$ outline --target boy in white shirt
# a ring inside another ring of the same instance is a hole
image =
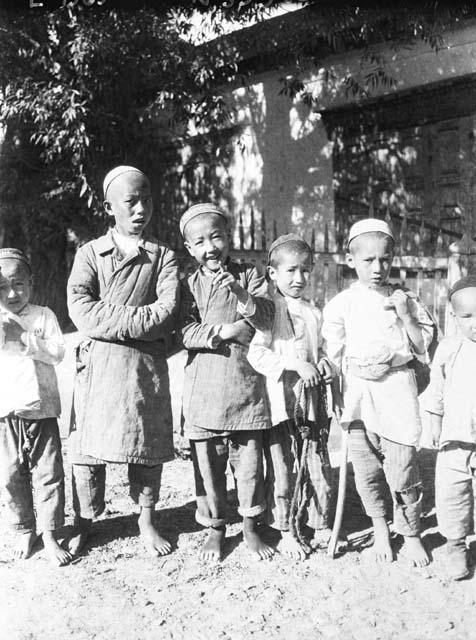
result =
[[[334,297],[324,308],[323,336],[326,342],[327,355],[334,367],[342,372],[344,385],[344,408],[341,420],[343,426],[349,428],[349,444],[357,488],[366,512],[372,519],[374,530],[374,550],[377,561],[392,562],[393,555],[385,507],[385,483],[390,487],[394,508],[394,529],[404,537],[403,553],[414,566],[425,566],[430,561],[420,539],[421,490],[416,448],[421,429],[415,374],[408,365],[416,355],[424,361],[427,348],[434,334],[434,325],[429,315],[412,294],[388,283],[394,248],[392,229],[382,220],[370,218],[355,223],[350,230],[346,262],[357,273],[358,281]]]
[[[55,315],[49,308],[30,304],[32,272],[28,259],[20,250],[4,247],[0,252],[0,330],[2,337],[0,352],[0,482],[5,498],[5,519],[18,534],[18,543],[15,553],[16,558],[29,558],[38,537],[37,528],[41,531],[45,549],[54,564],[64,565],[71,559],[70,553],[61,547],[55,537],[56,532],[64,523],[64,476],[60,437],[57,420],[60,414],[60,401],[54,365],[59,364],[64,356],[64,340]],[[35,496],[36,516],[34,508],[33,491]]]
[[[272,329],[267,331],[257,331],[250,344],[248,359],[254,369],[265,376],[271,411],[272,429],[265,433],[263,446],[267,464],[266,479],[267,523],[281,531],[280,550],[294,558],[303,559],[306,555],[305,548],[293,537],[290,519],[290,510],[295,481],[293,470],[295,465],[293,440],[300,437],[294,419],[296,403],[299,403],[299,385],[303,383],[309,391],[315,390],[321,375],[329,383],[331,379],[331,367],[321,356],[321,312],[302,298],[312,270],[312,253],[309,245],[296,235],[289,234],[280,237],[272,244],[268,253],[268,274],[275,287],[273,298],[276,313]],[[327,414],[325,413],[326,428],[320,431],[316,422],[319,409],[316,404],[317,394],[311,392],[307,416],[303,417],[310,427],[310,444],[307,455],[311,494],[306,515],[307,524],[318,533],[327,528],[330,491],[330,466],[327,448]]]
[[[466,536],[474,532],[473,523],[474,497],[473,483],[476,472],[476,408],[475,391],[476,369],[476,275],[470,275],[457,281],[450,289],[449,299],[455,319],[460,331],[458,335],[444,338],[437,347],[432,365],[430,384],[424,396],[424,409],[430,413],[433,445],[439,448],[436,466],[435,488],[438,524],[442,533],[447,539],[447,560],[449,577],[455,580],[465,578],[469,573],[466,542]]]

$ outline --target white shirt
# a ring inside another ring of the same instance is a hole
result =
[[[61,410],[56,374],[53,366],[62,362],[65,351],[64,339],[55,315],[49,308],[29,304],[18,314],[12,314],[4,311],[0,312],[0,318],[4,320],[10,317],[25,329],[20,342],[5,342],[0,348],[0,418],[12,414],[32,420],[50,417],[59,417]]]
[[[324,308],[322,332],[327,356],[337,371],[343,373],[344,389],[344,409],[341,420],[343,427],[355,420],[362,420],[367,428],[381,436],[398,443],[417,446],[420,437],[421,425],[414,373],[408,368],[395,369],[413,359],[410,341],[403,326],[394,309],[385,309],[385,301],[394,289],[389,285],[376,290],[356,282],[346,290],[336,295]],[[348,366],[350,358],[355,358],[360,361],[364,361],[383,351],[390,353],[390,372],[379,380],[367,380],[352,374]],[[418,302],[412,299],[411,312],[418,321],[422,329],[425,344],[428,345],[433,334],[431,320]]]
[[[476,444],[476,343],[462,336],[452,336],[442,340],[438,346],[432,363],[430,384],[422,397],[423,408],[430,413],[442,416],[442,430],[440,438],[440,447],[451,441],[458,441],[466,443]]]
[[[275,303],[276,311],[273,327],[270,331],[257,331],[249,346],[248,359],[253,368],[266,377],[267,388],[271,409],[272,424],[276,425],[293,417],[294,404],[296,400],[296,388],[300,377],[292,370],[297,359],[315,363],[319,361],[322,342],[320,330],[322,321],[321,312],[306,301],[276,294],[273,299]],[[311,404],[308,417],[311,421],[315,419],[315,407]]]

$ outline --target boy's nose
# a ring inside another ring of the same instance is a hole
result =
[[[382,266],[380,262],[376,260],[375,260],[372,265],[373,271],[375,273],[380,273],[382,269]]]

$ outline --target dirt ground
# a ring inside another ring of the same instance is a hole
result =
[[[318,550],[300,564],[278,554],[269,561],[253,562],[242,542],[230,477],[230,524],[224,562],[209,567],[197,558],[197,551],[207,535],[194,521],[193,475],[183,440],[177,436],[177,458],[165,466],[161,501],[158,507],[162,529],[175,545],[171,556],[151,560],[143,549],[128,493],[125,468],[111,465],[108,473],[107,512],[94,526],[92,539],[83,557],[63,569],[50,566],[40,545],[30,560],[18,562],[12,561],[10,534],[2,529],[0,548],[0,638],[7,640],[93,640],[181,640],[312,639],[381,640],[467,639],[476,637],[476,577],[454,584],[444,578],[444,542],[438,532],[433,506],[432,476],[434,471],[434,452],[421,450],[421,459],[426,490],[424,510],[424,541],[434,560],[428,568],[416,570],[399,561],[384,567],[375,565],[368,556],[369,522],[363,515],[351,479],[344,524],[349,543],[336,560],[328,558],[324,550]],[[66,416],[62,421],[62,434],[66,433],[73,367],[71,354],[76,335],[68,336],[68,357],[58,371]],[[183,353],[170,358],[171,380],[175,415],[178,419]],[[331,440],[332,460],[338,459],[339,434],[335,431]],[[68,492],[66,537],[72,521],[71,499]],[[268,532],[267,541],[276,543],[274,532]]]

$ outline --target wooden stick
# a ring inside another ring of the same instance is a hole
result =
[[[339,473],[338,494],[334,522],[331,537],[328,544],[327,555],[334,559],[342,522],[346,495],[347,473],[348,445],[348,430],[342,430],[341,452]]]

